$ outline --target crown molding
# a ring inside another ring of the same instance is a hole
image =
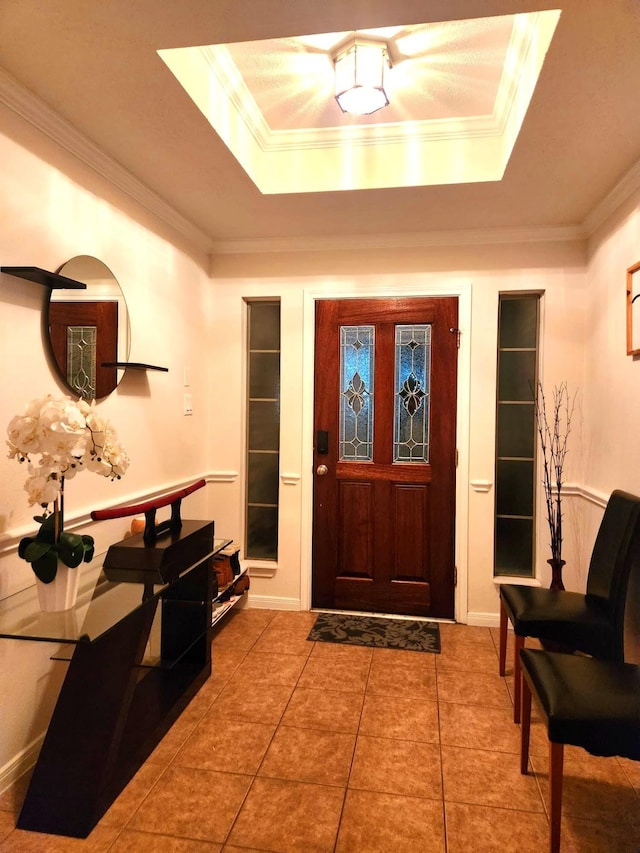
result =
[[[640,188],[640,160],[635,163],[580,224],[533,228],[512,228],[451,231],[436,231],[421,233],[321,237],[215,241],[186,219],[130,172],[106,154],[40,99],[20,84],[0,67],[0,102],[32,125],[197,247],[214,255],[276,253],[289,252],[419,248],[443,246],[543,242],[573,242],[588,239]]]
[[[250,240],[225,241],[213,242],[212,255],[342,251],[385,249],[403,249],[451,246],[547,242],[573,242],[585,240],[587,236],[582,226],[575,225],[533,228],[515,228],[438,231],[414,233],[396,233],[365,235],[341,235],[300,238],[269,238]]]
[[[635,193],[640,189],[640,159],[632,166],[585,218],[583,222],[583,227],[586,235],[590,237]]]
[[[17,114],[128,196],[206,253],[211,251],[211,239],[201,231],[130,172],[109,156],[34,94],[20,84],[0,67],[0,102]]]

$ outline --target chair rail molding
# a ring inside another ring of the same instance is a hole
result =
[[[239,473],[236,471],[214,471],[204,476],[207,483],[230,483],[235,481],[239,477]]]

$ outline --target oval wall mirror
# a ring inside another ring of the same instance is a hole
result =
[[[125,371],[114,366],[114,362],[127,362],[130,349],[130,332],[129,317],[123,293],[114,275],[104,263],[93,257],[84,255],[72,258],[58,270],[59,274],[85,284],[86,290],[51,289],[46,320],[51,354],[59,376],[70,392],[88,400],[105,398],[116,388]]]

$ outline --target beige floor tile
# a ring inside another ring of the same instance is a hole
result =
[[[128,828],[147,832],[223,843],[242,804],[252,781],[252,776],[171,766],[154,788],[153,797],[148,798],[129,823]]]
[[[222,853],[265,853],[264,849],[259,851],[257,848],[244,846],[242,847],[238,847],[234,845],[230,845],[226,844],[222,849]]]
[[[247,654],[239,668],[234,674],[234,681],[241,681],[264,685],[270,684],[294,688],[306,663],[306,658],[294,655],[251,652]]]
[[[439,743],[439,730],[438,707],[437,702],[407,697],[366,693],[359,731],[362,735],[420,741],[428,743]]]
[[[248,774],[255,774],[263,758],[275,731],[275,725],[208,716],[198,725],[177,754],[174,760],[174,766]]]
[[[15,815],[19,814],[31,777],[31,770],[24,773],[0,794],[0,810],[9,812]]]
[[[210,842],[166,836],[135,831],[125,830],[116,840],[108,853],[220,853],[222,845]]]
[[[315,623],[318,617],[318,613],[313,611],[274,611],[274,619],[272,625],[273,628],[296,629],[305,629],[308,633]]]
[[[280,725],[269,747],[258,772],[259,776],[330,785],[346,786],[352,761],[356,737],[352,734],[289,727]]]
[[[561,847],[562,853],[637,853],[640,849],[640,830],[621,823],[600,823],[588,820],[581,820],[569,815],[564,815],[561,824]]]
[[[281,851],[285,853],[333,853],[345,792],[343,788],[264,778],[256,778],[228,838],[229,844],[245,848],[252,848],[263,851]]]
[[[288,686],[282,686],[270,684],[258,684],[232,678],[227,684],[208,711],[207,716],[222,717],[245,721],[277,724],[280,720],[292,694],[292,688]]]
[[[627,777],[640,796],[640,761],[637,761],[624,758],[617,758],[618,762],[624,771]]]
[[[183,719],[181,716],[173,725],[157,746],[147,761],[165,767],[169,765],[195,728],[198,723],[193,720]]]
[[[351,693],[342,691],[320,690],[298,687],[292,694],[281,721],[283,725],[355,734],[358,730],[363,704],[363,695],[359,693]]]
[[[87,853],[107,853],[110,849],[120,830],[110,827],[97,826],[86,839],[80,839],[20,830],[16,829],[5,838],[0,845],[1,853],[76,853],[80,851]]]
[[[354,645],[323,642],[318,641],[311,644],[312,648],[311,656],[314,660],[318,658],[331,659],[341,663],[352,663],[356,665],[370,664],[374,653],[373,649],[362,646]]]
[[[380,661],[374,658],[369,675],[367,686],[367,693],[383,694],[394,696],[402,696],[434,701],[437,697],[435,670],[427,666],[417,665],[395,664],[387,660]]]
[[[374,648],[372,658],[374,664],[382,663],[419,669],[435,670],[435,661],[437,656],[435,653],[394,649]]]
[[[147,762],[140,769],[133,778],[123,790],[100,820],[100,825],[118,827],[124,827],[143,802],[164,771],[163,766]]]
[[[482,672],[493,674],[498,673],[499,666],[498,658],[493,648],[488,645],[479,645],[456,641],[443,643],[441,654],[436,657],[436,666],[438,670],[442,669],[463,671]]]
[[[442,702],[512,708],[512,700],[505,679],[500,677],[496,669],[496,673],[480,672],[470,672],[450,670],[443,666],[438,668],[437,682],[438,694],[438,700]]]
[[[342,660],[331,657],[319,656],[312,654],[306,662],[297,686],[312,689],[324,689],[359,693],[363,693],[366,687],[370,664],[369,660],[361,661],[357,663]]]
[[[349,788],[418,797],[437,798],[442,796],[441,772],[439,748],[437,745],[390,738],[370,737],[359,735],[357,740],[355,753],[349,783]]]
[[[563,780],[562,810],[563,816],[572,816],[579,819],[587,818],[594,821],[614,822],[625,825],[633,824],[640,829],[640,801],[636,792],[629,784],[627,776],[615,758],[602,758],[590,755],[583,750],[575,748],[565,748]],[[546,805],[549,803],[548,776],[548,755],[533,755],[530,759]]]
[[[460,748],[444,746],[441,748],[445,803],[454,802],[485,806],[504,807],[522,811],[543,812],[544,808],[536,780],[533,775],[524,775],[520,773],[519,757],[511,754],[492,751]]]
[[[214,643],[212,646],[212,671],[214,682],[216,686],[221,682],[228,680],[238,668],[247,653],[247,650],[239,648],[233,644],[228,647]],[[203,688],[207,686],[210,682],[206,682]]]
[[[312,650],[313,644],[306,639],[308,631],[305,629],[301,631],[296,629],[287,630],[277,627],[268,627],[262,634],[256,642],[252,650],[256,652],[261,652],[287,654],[303,656],[308,657]]]
[[[415,853],[444,853],[444,827],[442,801],[365,791],[348,790],[335,853]]]
[[[250,650],[267,626],[274,619],[272,611],[260,611],[245,608],[241,610],[232,610],[230,614],[218,624],[214,630],[213,651],[225,649],[230,650]]]
[[[470,853],[470,851],[480,851],[484,853],[540,853],[548,848],[549,838],[549,827],[546,814],[447,802],[445,806],[447,842],[447,853]]]
[[[443,745],[488,750],[519,755],[520,751],[520,726],[514,725],[511,707],[496,708],[477,705],[466,705],[446,703],[440,703],[440,737]],[[511,757],[505,761],[513,761]]]
[[[182,713],[181,718],[187,718],[197,723],[209,709],[223,688],[225,683],[220,679],[210,678],[196,694]]]
[[[16,818],[13,813],[6,811],[0,811],[0,842],[10,834],[14,830]]]
[[[459,643],[463,643],[486,646],[496,649],[492,635],[492,629],[479,626],[471,626],[459,623],[446,623],[439,623],[441,639],[441,644]]]

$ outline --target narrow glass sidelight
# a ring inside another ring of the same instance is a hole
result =
[[[82,398],[89,400],[95,399],[96,394],[96,368],[97,328],[93,326],[67,326],[67,383]]]
[[[373,461],[374,361],[375,338],[373,326],[342,326],[340,330],[340,367],[341,387],[339,405],[340,414],[339,431],[339,461]]]
[[[394,441],[393,462],[398,463],[429,463],[430,370],[431,366],[431,325],[427,324],[395,326],[395,388],[394,411]]]

